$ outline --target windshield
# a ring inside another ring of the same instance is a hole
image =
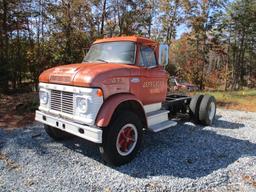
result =
[[[135,43],[133,42],[109,42],[105,43],[100,43],[92,45],[89,51],[85,57],[84,56],[83,62],[98,62],[98,61],[102,62],[121,63],[130,64],[134,64],[135,62]]]

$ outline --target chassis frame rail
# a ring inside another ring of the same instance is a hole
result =
[[[163,107],[168,110],[169,110],[171,115],[174,115],[178,113],[189,113],[189,105],[191,101],[192,97],[184,95],[172,94],[168,94],[165,101],[163,103]]]

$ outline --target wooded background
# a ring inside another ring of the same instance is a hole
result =
[[[205,87],[211,87],[215,89],[240,89],[244,87],[255,87],[256,83],[256,0],[152,0],[0,0],[0,91],[6,92],[31,89],[31,85],[36,85],[40,73],[47,68],[62,64],[82,62],[84,52],[96,38],[136,34],[170,44],[170,59],[167,69],[171,75],[176,75],[192,83],[199,85],[201,89]]]

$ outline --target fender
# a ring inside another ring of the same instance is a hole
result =
[[[126,93],[124,94],[119,94],[112,96],[105,101],[100,109],[100,110],[98,113],[95,124],[99,127],[105,127],[109,124],[113,114],[118,106],[122,103],[126,101],[134,101],[138,103],[141,107],[144,113],[144,117],[146,118],[146,117],[142,102],[135,97],[135,96],[131,94]]]

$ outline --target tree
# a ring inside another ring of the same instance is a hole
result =
[[[255,54],[256,48],[255,50],[256,35],[255,30],[256,32],[256,22],[255,24],[256,17],[255,12],[256,14],[256,2],[252,0],[245,0],[243,1],[239,0],[233,3],[232,3],[230,7],[228,13],[228,17],[230,22],[231,34],[230,32],[231,39],[230,43],[232,55],[232,64],[233,68],[232,83],[232,89],[238,89],[242,86],[246,85],[245,76],[250,65],[255,64]],[[250,61],[250,63],[247,62]]]
[[[190,5],[188,14],[187,21],[192,30],[191,32],[192,34],[191,39],[190,39],[192,44],[193,43],[195,47],[196,52],[195,57],[198,70],[197,72],[199,75],[198,79],[199,83],[200,89],[204,89],[204,77],[207,76],[206,70],[207,66],[208,63],[209,65],[209,55],[210,45],[209,36],[211,36],[211,30],[212,30],[214,26],[216,21],[215,18],[215,14],[219,13],[225,5],[225,1],[215,0],[193,0]]]
[[[175,40],[176,35],[177,27],[183,20],[184,22],[184,10],[183,3],[187,2],[186,1],[178,0],[160,0],[159,3],[159,9],[161,13],[160,20],[162,24],[162,38],[169,46],[174,38]]]
[[[0,90],[5,91],[19,89],[28,83],[37,83],[39,74],[45,69],[61,64],[81,62],[84,55],[83,50],[88,47],[96,38],[126,35],[139,35],[149,37],[159,41],[167,43],[171,46],[169,71],[176,69],[175,73],[203,88],[205,86],[220,87],[223,83],[225,89],[239,89],[245,86],[252,86],[256,84],[256,37],[255,33],[256,29],[256,2],[252,0],[234,0],[231,4],[226,0],[111,0],[57,0],[0,0]],[[190,30],[179,39],[176,39],[177,28],[182,24]]]

